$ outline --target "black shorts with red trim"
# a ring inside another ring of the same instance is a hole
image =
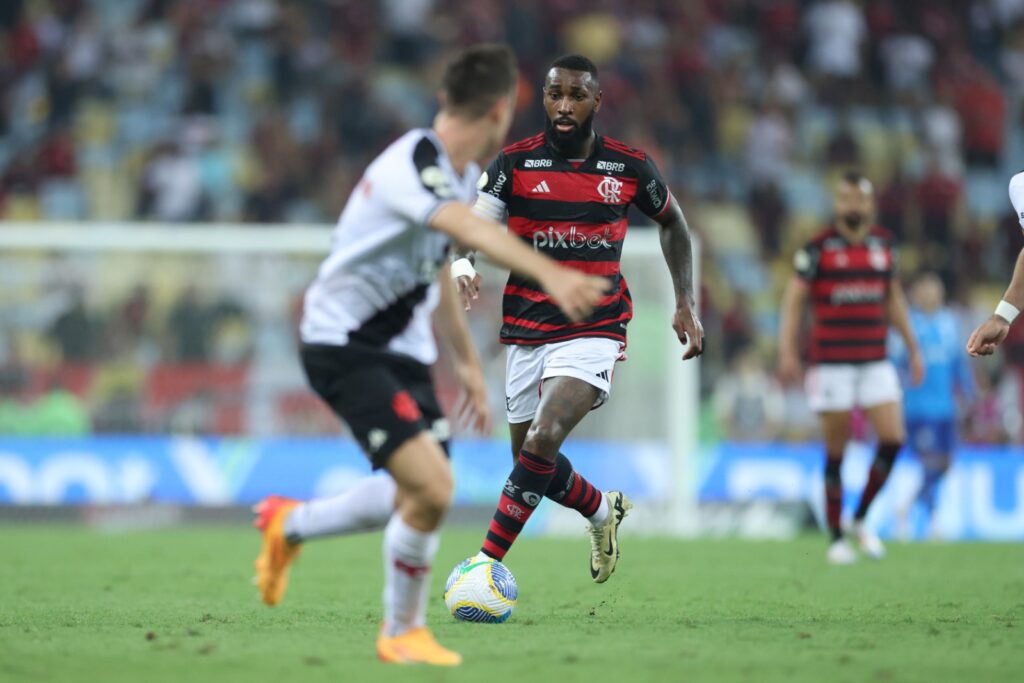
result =
[[[432,433],[448,454],[449,427],[436,396],[429,367],[412,359],[357,344],[343,346],[302,344],[301,359],[310,386],[346,424],[370,460],[374,470],[384,468],[389,457],[407,441],[425,431]]]

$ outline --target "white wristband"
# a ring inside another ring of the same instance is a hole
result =
[[[1019,309],[1005,300],[1001,300],[995,309],[994,314],[1004,319],[1011,324],[1015,321],[1014,320],[1020,313]]]
[[[454,279],[465,276],[471,280],[475,278],[477,273],[471,261],[467,258],[460,258],[451,263],[450,267],[451,277]]]

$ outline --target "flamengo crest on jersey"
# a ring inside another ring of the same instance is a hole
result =
[[[625,342],[626,326],[632,316],[632,304],[627,286],[619,267],[629,205],[634,205],[650,217],[659,215],[669,203],[669,191],[656,167],[646,154],[608,137],[596,135],[594,152],[582,162],[571,162],[559,154],[542,133],[505,147],[483,175],[478,185],[479,193],[475,210],[497,220],[507,213],[509,231],[542,253],[580,271],[609,278],[614,286],[587,320],[571,324],[543,290],[528,279],[512,274],[504,291],[501,342],[508,344],[540,344],[580,337],[606,337]]]
[[[862,244],[854,245],[843,238],[833,227],[820,233],[795,254],[794,263],[797,274],[808,283],[813,303],[813,321],[811,339],[811,359],[813,363],[867,363],[886,359],[886,341],[888,328],[886,302],[895,270],[893,240],[889,232],[877,226],[872,229]]]
[[[374,346],[407,356],[425,364],[433,363],[437,354],[430,317],[440,297],[436,276],[447,255],[449,241],[446,235],[427,226],[430,219],[443,204],[451,201],[472,202],[479,169],[474,163],[460,176],[455,172],[438,137],[429,129],[414,129],[397,140],[370,164],[349,198],[333,232],[330,253],[306,293],[300,333],[303,343],[345,345],[351,342]]]

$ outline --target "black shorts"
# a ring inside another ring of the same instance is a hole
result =
[[[310,385],[317,393],[347,425],[370,460],[374,470],[384,467],[390,455],[409,439],[425,431],[432,433],[448,454],[449,427],[435,394],[429,367],[410,358],[355,344],[343,346],[303,344],[301,350],[302,363]]]

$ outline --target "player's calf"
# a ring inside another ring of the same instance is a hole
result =
[[[555,461],[555,474],[545,494],[546,497],[562,506],[576,510],[594,526],[601,526],[607,518],[609,511],[602,493],[579,473],[575,471],[572,464],[564,454],[559,453]]]
[[[546,492],[555,473],[555,465],[550,461],[540,457],[524,449],[521,453],[518,461],[509,476],[500,497],[498,506],[480,550],[488,556],[501,561],[512,545]]]

